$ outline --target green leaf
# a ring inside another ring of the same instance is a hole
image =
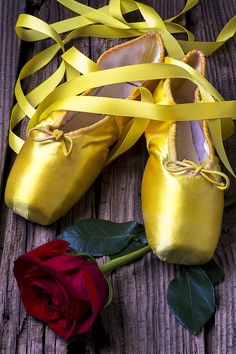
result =
[[[137,250],[145,246],[147,243],[144,226],[134,221],[123,223],[116,223],[108,221],[96,219],[84,219],[86,220],[81,220],[72,226],[63,231],[57,238],[65,240],[70,243],[70,247],[75,250],[80,252],[87,253],[93,256],[99,256],[108,255],[114,258]]]
[[[147,245],[147,241],[145,233],[143,234],[137,235],[131,239],[129,243],[122,251],[110,256],[111,259],[114,259],[131,253],[141,249],[142,248],[146,245]]]
[[[218,266],[213,259],[207,263],[203,265],[201,265],[201,267],[205,272],[208,277],[211,281],[213,285],[217,285],[218,284],[224,280],[224,275],[220,268]]]
[[[196,334],[206,323],[211,317],[214,312],[215,304],[214,287],[204,271],[199,267],[189,267],[181,274],[179,278],[172,280],[169,285],[167,293],[167,301],[176,318],[187,328],[192,332]]]

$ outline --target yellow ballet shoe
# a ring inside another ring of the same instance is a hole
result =
[[[220,169],[208,128],[207,121],[167,122],[151,121],[146,132],[147,147],[150,155],[145,170],[142,183],[142,209],[145,227],[149,244],[155,254],[162,260],[172,263],[193,265],[205,263],[211,259],[215,251],[220,233],[222,220],[224,197],[224,191],[229,185],[229,179]],[[195,84],[187,80],[181,79],[161,80],[153,93],[155,102],[161,104],[191,103],[200,100],[199,92]],[[201,52],[194,50],[185,56],[184,61],[203,75],[205,71],[205,58]]]
[[[65,214],[85,193],[100,172],[107,158],[109,148],[119,137],[123,128],[130,119],[126,117],[104,116],[87,113],[83,113],[63,111],[55,111],[44,120],[31,130],[13,166],[8,179],[5,194],[6,204],[16,213],[27,219],[43,225],[50,224]],[[105,69],[133,64],[158,62],[164,60],[164,50],[162,40],[158,33],[148,33],[136,39],[127,42],[108,50],[99,58],[97,63],[101,69]],[[142,86],[141,82],[110,85],[89,90],[83,95],[92,95],[133,99],[138,99],[138,93],[132,94],[134,86]],[[151,89],[153,82],[143,83]]]

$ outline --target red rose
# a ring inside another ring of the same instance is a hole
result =
[[[82,256],[75,256],[66,252],[69,246],[68,242],[61,240],[53,240],[21,256],[15,261],[14,268],[14,275],[21,293],[23,303],[28,314],[44,322],[54,331],[64,339],[68,339],[88,331],[92,325],[101,309],[107,301],[108,295],[108,286],[105,277],[96,264]]]

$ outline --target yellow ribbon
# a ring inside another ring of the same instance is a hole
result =
[[[90,73],[79,77],[58,87],[50,94],[46,98],[39,106],[35,112],[29,124],[29,129],[45,118],[54,110],[71,110],[85,112],[123,116],[133,116],[139,118],[151,119],[163,121],[170,120],[191,120],[224,118],[225,119],[233,116],[235,111],[236,101],[210,102],[206,102],[190,104],[184,104],[172,106],[167,106],[157,105],[153,103],[140,102],[111,98],[84,96],[77,96],[77,94],[94,87],[127,81],[141,81],[147,79],[156,79],[176,77],[183,77],[193,81],[200,86],[207,84],[207,89],[211,91],[211,86],[205,79],[200,84],[191,73],[193,69],[189,72],[184,68],[169,64],[140,64],[132,66],[132,72],[129,66]],[[216,95],[215,88],[211,95]],[[70,95],[75,93],[75,97]]]
[[[66,135],[63,131],[56,128],[50,125],[49,125],[44,128],[40,127],[32,128],[28,133],[28,137],[29,135],[30,139],[36,142],[41,142],[52,141],[61,142],[62,146],[63,152],[66,157],[69,156],[72,150],[73,146],[73,141],[71,137],[67,134]],[[33,134],[35,131],[40,132],[46,135],[45,137],[37,137]],[[68,142],[69,147],[67,148],[66,142]]]
[[[215,185],[218,189],[223,190],[224,190],[228,189],[230,185],[230,181],[228,177],[225,173],[215,170],[210,170],[205,168],[201,165],[199,165],[192,161],[188,160],[179,161],[175,161],[169,160],[170,161],[165,161],[164,166],[166,169],[168,171],[175,174],[184,174],[187,172],[192,172],[194,177],[195,176],[200,175],[204,178],[209,182]],[[223,178],[225,182],[219,182],[213,177],[217,177],[219,176]]]
[[[185,53],[195,48],[201,50],[205,55],[209,55],[223,45],[226,41],[234,36],[236,29],[236,15],[226,24],[217,37],[215,42],[199,42],[194,40],[194,35],[183,27],[173,22],[177,18],[191,9],[199,3],[199,0],[188,0],[180,13],[164,21],[160,17],[151,7],[133,0],[110,0],[109,5],[96,9],[73,0],[56,0],[61,4],[77,14],[82,15],[57,22],[50,25],[58,34],[76,30],[79,28],[84,28],[89,25],[103,24],[100,27],[100,35],[104,38],[125,38],[142,34],[148,31],[159,31],[164,28],[171,33],[185,33],[189,36],[187,41],[179,40],[177,41]],[[17,23],[17,31],[20,38],[27,40],[36,40],[48,38],[48,34],[41,30],[40,25],[37,30],[27,31],[27,35],[21,23]],[[129,23],[124,20],[124,15],[136,10],[140,11],[145,20],[142,22]],[[91,34],[85,33],[79,35],[89,35],[100,36],[93,29]],[[161,27],[153,27],[157,22]]]
[[[105,165],[107,165],[134,145],[144,132],[148,126],[150,121],[146,118],[138,118],[134,117],[134,118],[130,120],[126,127],[124,128],[120,137],[117,142],[113,148],[110,152]],[[153,96],[147,88],[143,87],[139,87],[132,92],[140,91],[141,95],[141,102],[148,102],[153,103]]]
[[[64,107],[69,110],[84,110],[97,113],[112,114],[110,107],[114,106],[113,114],[128,116],[132,115],[134,119],[127,129],[128,136],[122,135],[117,146],[118,151],[127,150],[142,132],[149,119],[166,120],[177,120],[208,119],[210,129],[218,154],[229,171],[233,173],[224,150],[222,139],[232,134],[233,128],[232,120],[235,116],[235,101],[222,101],[222,98],[209,82],[183,63],[179,61],[185,53],[193,48],[199,48],[207,55],[213,52],[235,34],[236,26],[236,16],[231,19],[221,31],[215,42],[194,42],[194,34],[172,21],[198,4],[200,0],[188,0],[180,13],[169,19],[163,21],[157,12],[149,6],[133,0],[111,0],[107,6],[96,9],[73,0],[56,0],[80,16],[75,17],[54,23],[50,25],[31,15],[23,14],[19,16],[16,26],[16,31],[19,37],[28,41],[35,41],[51,37],[56,43],[40,53],[28,62],[22,69],[16,84],[15,92],[17,103],[13,109],[10,122],[9,145],[18,153],[23,143],[23,141],[11,131],[27,115],[30,119],[28,130],[44,118],[48,112]],[[105,38],[124,38],[137,36],[150,31],[157,31],[162,34],[167,51],[172,58],[167,59],[166,63],[154,69],[153,64],[146,64],[145,72],[141,73],[142,67],[134,66],[127,68],[110,69],[101,73],[96,64],[73,47],[67,53],[63,47],[77,36],[99,36]],[[171,77],[186,78],[191,80],[198,85],[202,95],[204,103],[172,106],[161,107],[150,101],[135,102],[97,97],[71,97],[81,93],[89,88],[121,82],[165,78]],[[60,49],[63,53],[62,62],[57,70],[45,81],[26,95],[22,91],[21,80],[33,74],[48,64]],[[133,11],[139,11],[145,21],[132,23],[125,20],[124,15]],[[171,35],[175,33],[187,33],[188,41],[178,41]],[[67,73],[67,82],[56,88]],[[138,119],[146,119],[146,123],[138,124]],[[63,41],[60,35],[64,33],[68,33]],[[130,126],[137,127],[138,133],[130,133],[136,130]],[[119,144],[123,148],[118,148]],[[81,78],[80,73],[84,74]],[[145,77],[141,74],[145,73]]]

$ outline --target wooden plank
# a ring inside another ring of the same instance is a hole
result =
[[[19,13],[24,12],[26,7],[26,1],[21,1],[16,4],[13,0],[9,0],[0,3],[0,25],[1,51],[0,72],[2,83],[0,93],[0,196],[1,196],[3,177],[3,170],[6,158],[8,141],[7,140],[7,136],[11,106],[13,103],[13,98],[14,86],[17,75],[20,49],[19,42],[14,32],[15,23]],[[1,303],[0,309],[1,317],[1,327],[5,325],[10,318],[10,314],[8,310],[8,305],[4,310],[2,300]],[[5,283],[3,277],[1,277],[1,286],[2,290],[1,294],[5,294],[5,301],[9,301],[12,302],[11,295],[11,287],[8,293],[6,293],[4,287]],[[5,277],[9,276],[12,279],[12,274],[10,272],[8,257],[5,261],[6,265],[6,272]],[[1,214],[0,223],[1,227],[6,219],[3,211]],[[16,330],[10,337],[9,343],[16,340]],[[4,233],[1,233],[0,240],[1,249],[2,247],[3,238]],[[1,342],[7,340],[1,336]],[[5,245],[8,250],[8,243]]]
[[[169,281],[178,274],[179,268],[162,262],[153,255],[149,254],[138,261],[117,271],[111,277],[111,281],[114,291],[114,298],[112,303],[105,311],[102,316],[102,321],[110,342],[106,346],[99,349],[99,343],[92,348],[90,353],[111,354],[122,354],[145,353],[151,354],[162,353],[169,354],[176,353],[201,354],[205,353],[204,333],[202,332],[197,336],[192,335],[180,325],[170,313],[166,300],[166,292]],[[147,157],[145,138],[142,138],[132,149],[109,166],[105,168],[102,174],[101,193],[98,217],[106,219],[121,222],[135,219],[142,223],[142,217],[140,195],[142,175]],[[152,6],[160,12],[163,18],[171,17],[179,11],[184,6],[184,1],[163,1],[141,1]]]
[[[66,345],[42,324],[26,315],[20,303],[19,295],[15,282],[12,278],[12,260],[22,253],[55,237],[59,230],[82,218],[89,217],[97,217],[118,221],[134,219],[142,221],[140,201],[140,190],[142,174],[146,160],[145,142],[143,138],[136,146],[104,170],[100,177],[81,201],[59,222],[49,227],[41,227],[25,221],[21,218],[14,215],[3,206],[1,213],[0,235],[5,235],[4,249],[1,269],[3,290],[0,302],[0,315],[1,321],[0,346],[4,353],[66,353]],[[168,283],[179,271],[178,267],[165,264],[150,254],[141,260],[114,273],[111,278],[114,290],[114,299],[112,305],[105,310],[102,316],[102,322],[108,337],[103,335],[86,348],[91,353],[192,353],[205,353],[204,332],[195,337],[178,324],[167,308],[165,293]],[[216,332],[209,332],[207,342],[209,353],[220,353],[227,349],[232,350],[231,340],[225,328],[233,330],[233,311],[235,307],[234,302],[230,312],[224,312],[224,305],[215,316],[224,317],[230,324],[229,328],[223,320],[224,327],[217,327],[217,344],[213,343]],[[38,5],[38,0],[30,3],[35,5],[33,13],[49,21],[54,21],[62,18],[69,13],[51,1],[43,2]],[[80,48],[88,55],[90,51],[93,59],[97,58],[107,47],[111,47],[118,41],[89,40],[79,40]],[[159,9],[163,17],[170,17],[183,6],[183,1],[162,1],[142,1]],[[224,254],[225,250],[222,246],[222,252],[217,260],[227,268],[229,259],[233,275],[233,267],[234,253],[230,248],[233,244],[231,235],[233,216],[231,208],[228,212],[230,216],[229,222],[231,229],[223,228],[225,234],[229,234],[230,246],[226,247],[228,237],[225,242],[228,258]],[[232,276],[227,279],[227,300],[224,304],[230,307]],[[102,5],[101,1],[90,1],[90,5],[97,7]],[[42,78],[42,73],[33,80],[35,84]],[[34,45],[34,50],[42,48],[43,44]],[[223,334],[225,339],[221,347],[219,342]],[[47,74],[54,68],[50,67],[43,75]],[[224,292],[224,283],[218,290]],[[221,300],[224,294],[219,293]]]
[[[93,216],[94,194],[92,188],[87,194],[86,200],[82,199],[75,209],[58,223],[48,227],[44,227],[30,223],[18,216],[14,215],[11,211],[7,209],[3,201],[1,201],[1,213],[0,234],[4,236],[4,244],[1,267],[1,286],[2,290],[0,296],[0,346],[2,351],[7,354],[16,353],[33,353],[37,354],[44,353],[66,353],[67,349],[66,343],[58,337],[41,323],[26,315],[25,311],[20,301],[19,292],[12,274],[13,260],[25,252],[54,238],[61,227],[71,223],[73,213],[78,215],[79,218]],[[27,11],[50,23],[71,16],[70,12],[57,4],[52,0],[45,2],[31,1],[30,6]],[[47,68],[28,80],[24,82],[24,87],[27,91],[31,89],[54,71],[57,66],[57,60]],[[24,49],[21,55],[22,62],[28,59],[27,51],[31,55],[45,48],[45,42],[40,42],[36,44],[28,46],[24,44]],[[88,55],[88,39],[80,40],[81,49]],[[13,78],[11,84],[11,93],[13,93]],[[6,164],[6,175],[10,165]],[[16,73],[16,68],[14,68],[14,79]],[[10,101],[9,99],[8,111],[10,110]],[[11,31],[11,36],[13,36],[13,27]],[[21,11],[18,8],[18,15]],[[12,9],[15,5],[11,4]],[[4,36],[7,38],[6,31]],[[23,126],[22,131],[26,128]]]
[[[16,3],[12,0],[8,0],[0,3],[0,17],[1,21],[0,28],[1,50],[0,71],[1,80],[0,99],[0,171],[0,194],[2,187],[3,170],[6,157],[8,141],[7,140],[7,136],[11,107],[13,103],[13,94],[15,81],[17,76],[19,57],[19,50],[20,52],[19,42],[14,32],[15,24],[19,13],[24,12],[26,7],[26,1],[21,1]]]
[[[235,279],[236,265],[235,261],[236,257],[235,237],[236,233],[235,224],[235,217],[236,209],[235,205],[225,210],[221,237],[215,258],[217,262],[221,267],[225,275],[225,280],[217,288],[216,296],[217,304],[214,325],[206,329],[206,352],[210,354],[232,354],[236,352],[236,320],[235,316],[236,308],[236,284]],[[201,0],[200,5],[191,12],[191,16],[188,19],[191,24],[191,29],[196,35],[198,40],[215,40],[220,31],[230,18],[236,14],[236,4],[234,0],[230,0],[226,3],[219,0],[211,1]],[[207,77],[225,98],[229,100],[236,98],[236,73],[235,69],[236,47],[236,38],[234,37],[213,55],[207,59]],[[228,155],[235,171],[236,167],[235,157],[236,151],[235,134],[226,144]],[[230,190],[226,194],[227,198],[235,196],[236,190],[236,184],[234,179],[232,179]]]

